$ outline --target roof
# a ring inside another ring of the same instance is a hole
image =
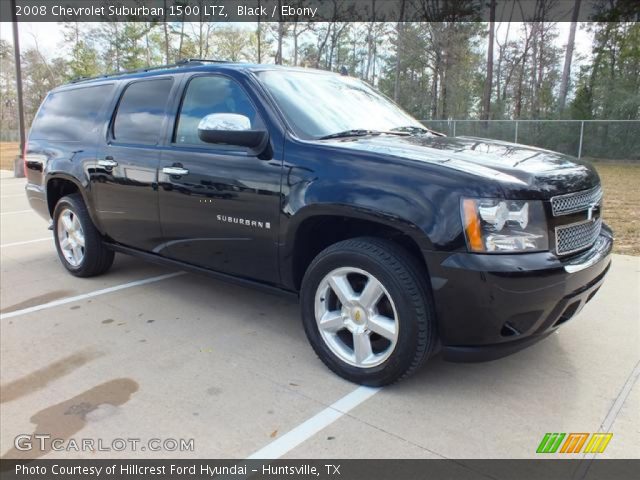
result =
[[[82,78],[76,79],[70,82],[71,85],[78,85],[98,82],[110,79],[124,80],[128,79],[150,77],[170,73],[180,72],[207,71],[242,70],[260,71],[263,70],[278,70],[299,71],[323,73],[333,73],[319,70],[270,64],[260,64],[211,60],[199,59],[188,59],[169,65],[165,65],[154,67],[147,67],[136,70],[112,73],[90,78]]]

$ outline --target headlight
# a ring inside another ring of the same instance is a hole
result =
[[[470,251],[485,253],[500,253],[548,250],[548,238],[545,214],[542,202],[538,201],[519,201],[499,199],[477,199],[463,198],[461,202],[461,212],[467,245]]]

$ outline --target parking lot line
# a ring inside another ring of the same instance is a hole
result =
[[[640,377],[640,361],[635,366],[613,403],[606,416],[599,427],[598,432],[601,433],[611,432],[615,421],[632,389]],[[574,473],[573,478],[581,479],[585,477],[593,461],[596,457],[596,453],[584,454],[580,463]]]
[[[64,298],[50,302],[2,314],[0,314],[0,320],[11,318],[22,315],[39,311],[82,300],[114,292],[133,287],[143,285],[160,281],[185,274],[187,272],[175,272],[172,273],[135,281],[110,287],[71,297]]]
[[[50,240],[52,240],[52,236],[48,236],[50,237],[47,237],[31,240],[17,242],[13,242],[0,245],[0,248],[3,248],[17,246],[34,243]]]
[[[0,215],[18,214],[25,213],[33,212],[32,208],[27,210],[12,211],[6,212],[1,212]]]
[[[601,425],[599,431],[602,432],[606,432],[610,430],[614,423],[616,418],[620,412],[635,383],[640,379],[640,361],[635,366],[616,398]]]
[[[382,389],[376,388],[360,386],[331,405],[269,444],[249,456],[246,460],[267,459],[275,459],[279,458],[297,446],[334,422],[354,408],[373,396]]]

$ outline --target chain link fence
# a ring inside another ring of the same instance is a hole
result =
[[[451,136],[475,136],[531,145],[568,154],[579,158],[596,159],[640,160],[640,120],[491,120],[487,121],[477,120],[421,120],[425,126]],[[19,142],[19,134],[17,130],[2,130],[0,134],[0,142]]]
[[[512,142],[535,146],[568,154],[579,158],[596,159],[640,160],[640,121],[636,120],[493,120],[486,121],[479,120],[422,120],[425,126],[451,136],[475,136]]]

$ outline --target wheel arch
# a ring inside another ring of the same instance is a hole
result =
[[[352,206],[340,205],[320,206],[309,206],[302,209],[290,219],[282,247],[281,256],[282,280],[286,287],[298,291],[305,272],[312,260],[323,250],[333,244],[343,240],[365,236],[390,239],[405,249],[418,261],[420,267],[429,273],[421,250],[432,249],[431,242],[418,226],[398,217],[364,209],[356,209]]]
[[[80,194],[86,206],[90,217],[95,226],[99,229],[98,223],[92,207],[93,205],[88,195],[85,187],[79,180],[72,176],[64,173],[58,173],[49,175],[46,181],[46,186],[45,190],[46,194],[47,208],[52,219],[53,213],[56,205],[61,198],[68,195],[76,193]]]

